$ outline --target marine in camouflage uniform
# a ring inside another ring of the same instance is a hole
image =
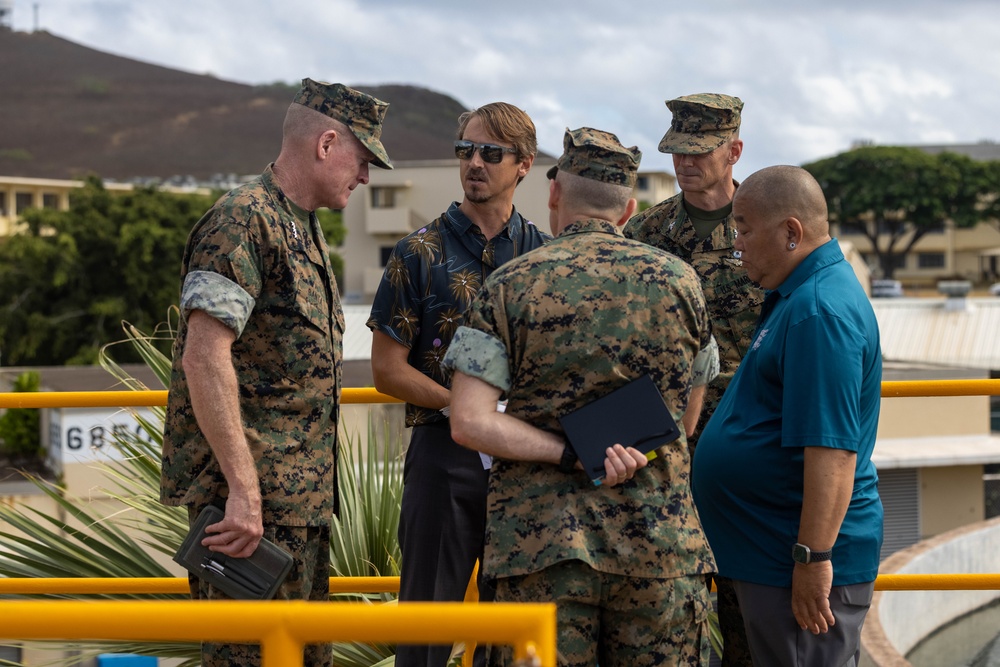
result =
[[[327,245],[314,211],[301,208],[279,184],[281,175],[300,179],[292,188],[300,202],[343,207],[349,187],[367,181],[367,161],[392,168],[378,138],[386,104],[338,84],[322,84],[306,78],[290,109],[280,156],[261,176],[223,196],[192,229],[184,252],[180,304],[182,318],[175,341],[163,445],[161,502],[188,507],[190,521],[210,502],[225,507],[227,516],[218,526],[218,547],[244,537],[233,524],[232,536],[224,530],[257,495],[237,492],[237,480],[226,477],[229,446],[252,459],[250,477],[256,476],[263,535],[294,555],[293,569],[275,596],[279,599],[329,599],[329,525],[335,510],[335,482],[344,318]],[[261,663],[257,645],[203,643],[202,665],[257,665]],[[331,179],[325,163],[316,174],[301,166],[320,162],[304,146],[330,148],[328,159],[357,163],[357,156],[367,157],[354,175]],[[231,343],[218,368],[204,362],[205,326],[227,331]],[[207,395],[194,371],[227,377],[234,373],[234,395]],[[213,416],[231,404],[242,425],[239,433],[221,435]],[[332,652],[329,644],[306,647],[306,665],[331,665]],[[226,594],[191,575],[191,593],[195,599],[218,599]],[[302,189],[301,183],[323,183],[314,189]],[[335,196],[326,191],[329,185],[341,188]]]
[[[560,180],[552,185],[553,241],[502,267],[490,276],[454,338],[445,363],[455,369],[452,431],[457,441],[496,455],[490,477],[485,574],[497,579],[497,601],[557,601],[560,665],[703,665],[708,659],[707,615],[710,604],[702,577],[716,569],[692,501],[689,483],[690,459],[684,438],[659,449],[657,457],[620,484],[595,486],[585,472],[565,465],[567,449],[558,418],[648,372],[678,424],[687,408],[696,366],[706,363],[701,350],[712,350],[708,315],[697,277],[691,267],[663,251],[623,238],[618,230],[636,204],[630,197],[640,157],[638,149],[622,147],[613,134],[584,127],[565,134],[565,153],[549,175]],[[567,200],[574,178],[586,188],[624,192],[615,209],[601,209]],[[489,397],[507,395],[506,412],[489,414]],[[511,664],[510,650],[494,649],[490,664]],[[471,424],[480,418],[502,420],[481,435]],[[488,398],[475,407],[465,401],[484,388]],[[584,211],[603,213],[608,219],[589,217]]]
[[[673,115],[672,125],[659,144],[660,152],[673,154],[675,171],[682,186],[680,193],[636,215],[625,227],[624,235],[670,252],[689,263],[699,275],[711,317],[713,333],[719,345],[721,373],[707,388],[701,425],[707,423],[748,349],[763,299],[763,291],[750,281],[734,248],[736,230],[732,215],[732,195],[738,185],[732,178],[732,167],[742,151],[742,142],[737,138],[743,104],[739,98],[718,94],[695,94],[666,102]],[[737,602],[730,582],[717,578],[720,622],[725,648],[723,663],[726,667],[753,667]],[[687,166],[683,161],[687,155],[705,156],[708,160],[727,157],[728,166],[719,171],[720,182],[708,182],[709,195],[722,194],[725,203],[720,207],[712,204],[712,212],[697,208],[690,200],[707,201],[705,192],[684,192],[684,175]],[[689,440],[693,452],[701,428]],[[696,224],[695,216],[705,221]]]

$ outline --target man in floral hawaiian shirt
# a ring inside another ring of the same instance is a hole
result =
[[[455,148],[464,196],[433,222],[399,241],[390,257],[367,324],[373,332],[372,365],[376,389],[406,401],[406,425],[413,428],[404,468],[404,487],[399,534],[402,555],[400,601],[462,601],[476,562],[482,555],[485,530],[488,460],[452,441],[449,422],[443,410],[450,405],[450,375],[441,364],[455,331],[463,323],[464,313],[487,276],[500,265],[540,245],[549,238],[513,208],[514,189],[531,169],[537,149],[535,127],[523,110],[499,101],[461,115]],[[449,654],[449,646],[398,646],[396,667],[444,667]],[[480,580],[480,599],[493,599],[490,587]]]

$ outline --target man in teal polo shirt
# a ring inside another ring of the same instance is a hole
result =
[[[783,166],[766,168],[748,177],[736,193],[733,209],[738,235],[735,245],[751,279],[768,291],[750,348],[699,441],[692,470],[695,500],[721,575],[733,579],[755,665],[818,665],[855,666],[859,655],[861,627],[871,601],[882,539],[882,507],[878,495],[876,470],[871,461],[879,413],[882,366],[878,328],[871,304],[829,230],[825,200],[819,184],[800,167]]]

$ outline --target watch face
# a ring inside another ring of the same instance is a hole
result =
[[[808,547],[800,544],[793,545],[792,556],[795,562],[804,564],[808,564],[810,555]]]

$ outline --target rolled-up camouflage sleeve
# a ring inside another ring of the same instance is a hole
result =
[[[456,332],[443,362],[445,366],[462,373],[479,379],[505,392],[509,391],[511,384],[508,355],[501,341],[491,334],[461,325]]]
[[[180,305],[182,316],[186,319],[192,310],[200,310],[220,321],[236,333],[237,339],[241,335],[255,304],[255,299],[239,285],[222,275],[211,271],[192,271],[185,276],[181,292]]]
[[[699,351],[692,366],[692,385],[696,387],[707,385],[719,375],[720,371],[720,365],[719,350],[717,342],[714,336],[712,336],[707,346]]]

